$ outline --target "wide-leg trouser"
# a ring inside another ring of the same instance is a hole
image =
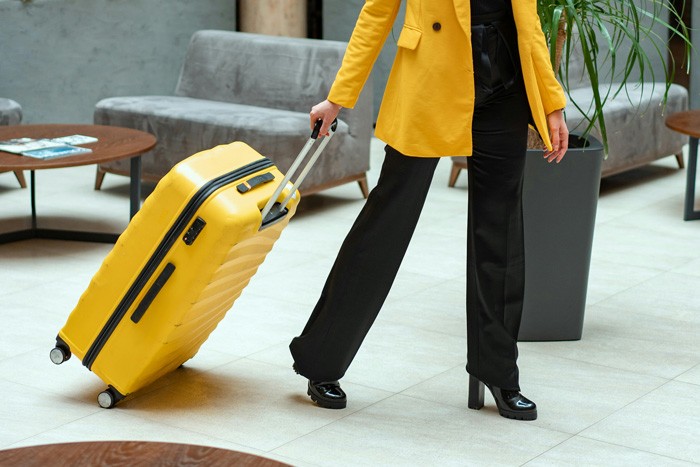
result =
[[[389,146],[385,147],[386,154],[377,186],[371,192],[363,208],[342,245],[319,299],[301,335],[291,341],[290,348],[298,372],[312,381],[332,381],[340,379],[345,373],[381,308],[389,292],[416,226],[439,158],[417,158],[405,156]]]
[[[468,160],[469,192],[468,205],[467,252],[467,371],[484,382],[503,389],[520,390],[517,363],[517,340],[522,312],[524,288],[524,243],[522,201],[522,189],[527,141],[527,126],[530,113],[521,77],[512,87],[500,93],[496,93],[477,103],[474,116],[473,137],[474,153]]]

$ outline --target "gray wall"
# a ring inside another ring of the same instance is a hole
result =
[[[324,39],[345,41],[349,40],[356,21],[365,0],[324,0],[323,11],[323,31]],[[383,49],[373,69],[372,75],[374,95],[374,114],[376,118],[393,60],[397,49],[396,45],[405,14],[405,5],[402,1],[402,6],[392,32],[389,36]]]
[[[120,95],[169,94],[173,92],[189,39],[193,32],[200,29],[222,29],[235,30],[235,0],[187,1],[183,0],[32,0],[26,3],[19,0],[0,0],[0,96],[18,101],[23,107],[25,123],[91,123],[94,104],[101,98]]]

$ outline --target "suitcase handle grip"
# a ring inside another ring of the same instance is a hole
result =
[[[312,139],[317,139],[320,132],[320,129],[323,123],[323,120],[319,119],[320,120],[317,120],[314,126],[311,136]],[[337,120],[333,123],[337,125]]]
[[[262,221],[261,230],[282,217],[280,214],[284,211],[289,202],[295,194],[299,186],[304,180],[320,155],[336,132],[339,120],[335,119],[329,129],[329,136],[324,138],[316,150],[308,161],[295,181],[288,195],[281,203],[275,204],[278,198],[309,152],[319,135],[322,120],[318,120],[310,137],[293,163],[282,181],[268,201],[262,211]]]

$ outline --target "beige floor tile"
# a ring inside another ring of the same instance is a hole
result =
[[[3,395],[3,402],[0,406],[0,448],[9,446],[51,429],[60,427],[66,424],[102,410],[96,405],[86,405],[72,399],[64,399],[58,404],[52,395],[49,388],[45,391],[10,382],[0,377],[0,391]]]
[[[627,406],[588,429],[580,433],[581,436],[637,449],[691,462],[700,463],[700,445],[696,442],[700,434],[700,410],[696,402],[700,396],[700,386],[672,381]]]
[[[655,202],[642,209],[636,210],[615,220],[617,224],[645,230],[645,232],[653,232],[666,236],[666,242],[671,243],[675,243],[680,239],[693,241],[697,241],[697,237],[700,232],[700,225],[696,222],[683,220],[683,216],[684,198],[682,194],[681,194]]]
[[[530,467],[552,467],[565,465],[570,466],[625,466],[679,466],[677,467],[696,465],[691,463],[639,450],[598,441],[576,436],[553,448],[523,466]]]
[[[700,257],[674,269],[670,271],[674,273],[689,275],[694,276],[700,276]]]
[[[276,345],[289,342],[302,328],[310,312],[310,307],[289,302],[282,299],[256,295],[244,291],[243,295],[237,301],[217,327],[202,347],[236,355],[247,356],[264,350]]]
[[[290,369],[243,359],[210,371],[183,375],[181,380],[143,396],[123,401],[121,407],[134,416],[261,450],[267,451],[321,428],[338,419],[387,397],[389,393],[348,383],[347,388],[354,396],[345,410],[326,410],[315,406],[306,395],[304,381]]]
[[[665,383],[668,380],[560,358],[524,351],[519,358],[522,392],[538,404],[538,419],[530,424],[543,428],[574,434],[588,427]],[[401,394],[451,405],[467,410],[468,376],[463,366],[458,366],[423,383],[408,389]],[[497,416],[496,405],[486,388],[485,406],[481,411],[491,416]]]
[[[343,383],[348,382],[392,392],[398,392],[441,373],[457,365],[463,364],[466,359],[466,340],[462,337],[424,330],[401,324],[377,320],[362,345],[343,379]],[[289,350],[289,340],[283,344],[249,356],[250,359],[291,368],[293,361]],[[299,328],[297,335],[303,328]]]
[[[5,324],[0,328],[0,362],[16,357],[34,349],[46,346],[48,353],[53,347],[57,333],[64,321],[58,315],[41,310],[33,306],[5,302],[0,309],[0,321]],[[42,325],[38,326],[39,321]]]
[[[698,365],[677,377],[676,380],[677,381],[693,384],[700,386],[700,363]]]
[[[536,427],[524,422],[509,421],[500,417],[486,417],[479,413],[399,395],[380,402],[276,449],[275,453],[312,462],[331,459],[333,465],[345,466],[356,465],[407,466],[432,465],[519,465],[527,461],[567,439],[569,435]],[[505,438],[519,442],[502,442]]]
[[[619,293],[652,279],[662,273],[657,269],[635,266],[607,261],[603,259],[593,259],[591,263],[586,300],[587,305],[592,305],[598,303]]]
[[[445,235],[433,232],[424,232],[419,226],[412,239],[401,266],[401,271],[412,272],[438,278],[450,279],[463,276],[466,271],[466,232],[464,236]],[[455,231],[460,225],[454,225]]]
[[[422,329],[466,338],[466,276],[445,281],[423,290],[419,290],[402,298],[388,301],[381,310],[378,320],[407,325]]]
[[[443,372],[457,365],[466,364],[466,341],[463,337],[434,332],[401,324],[377,321],[368,335],[346,375],[346,380],[394,392],[398,392]]]
[[[569,359],[668,379],[672,379],[696,365],[700,357],[696,343],[697,327],[684,322],[643,315],[632,311],[595,305],[587,308],[582,339],[577,341],[520,343],[521,349]]]
[[[592,256],[593,260],[600,260],[652,269],[668,270],[682,266],[697,258],[698,245],[699,239],[675,238],[671,241],[667,234],[650,231],[646,231],[634,226],[620,224],[616,222],[608,222],[595,228]]]
[[[597,303],[608,308],[625,309],[639,313],[643,319],[643,315],[655,316],[660,318],[700,324],[700,289],[697,276],[693,276],[668,272],[655,276],[647,281]]]

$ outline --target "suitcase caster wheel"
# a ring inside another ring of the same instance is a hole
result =
[[[118,402],[125,397],[119,394],[114,388],[110,387],[98,395],[97,399],[99,406],[106,409],[113,408]]]
[[[50,359],[54,364],[59,365],[71,358],[71,352],[66,348],[62,346],[58,346],[50,351]]]

